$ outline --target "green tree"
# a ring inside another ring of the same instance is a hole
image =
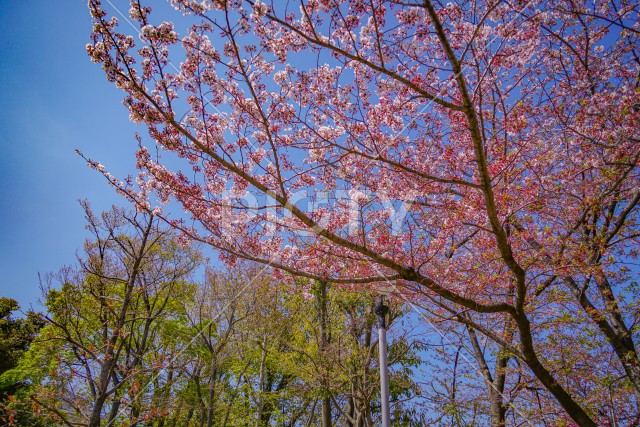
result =
[[[83,203],[88,229],[92,236],[84,245],[84,255],[78,258],[78,268],[64,268],[48,278],[50,288],[46,294],[46,322],[39,339],[16,371],[34,384],[35,390],[29,397],[39,412],[58,423],[99,427],[103,421],[115,425],[125,421],[131,426],[161,416],[166,407],[157,401],[162,395],[163,384],[171,380],[165,374],[174,349],[162,338],[164,322],[179,316],[183,306],[177,299],[188,298],[191,286],[187,281],[201,259],[199,254],[178,244],[175,235],[166,229],[150,214],[134,213],[115,208],[98,216],[94,215],[87,203]]]
[[[14,420],[27,421],[23,410],[9,403],[9,398],[28,386],[28,384],[4,373],[16,367],[20,359],[28,349],[43,324],[40,315],[30,310],[24,318],[15,318],[12,314],[20,309],[19,304],[14,299],[2,297],[0,301],[0,420],[7,422]]]
[[[181,380],[171,391],[181,399],[167,425],[198,426],[249,426],[253,427],[282,426],[372,426],[376,424],[380,406],[375,318],[372,309],[373,294],[351,291],[323,282],[288,284],[274,278],[269,270],[260,268],[254,264],[243,262],[233,268],[209,270],[205,283],[199,288],[194,299],[187,303],[188,325],[183,325],[179,340],[190,343],[189,348],[182,353]],[[394,413],[394,425],[417,425],[418,416],[406,402],[415,396],[417,385],[412,379],[418,361],[416,344],[399,332],[394,335],[390,348],[392,394]],[[392,322],[403,314],[401,303],[395,301]]]

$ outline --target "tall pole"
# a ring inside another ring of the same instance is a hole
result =
[[[389,387],[388,374],[387,344],[386,333],[385,317],[389,310],[388,306],[384,305],[383,296],[380,296],[380,304],[374,308],[374,312],[378,315],[379,352],[380,376],[381,398],[381,409],[382,427],[390,427]]]

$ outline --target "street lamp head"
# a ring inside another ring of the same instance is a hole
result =
[[[377,314],[378,318],[378,323],[379,327],[385,327],[385,317],[386,315],[389,311],[389,306],[385,305],[384,302],[384,298],[381,294],[379,304],[374,309],[374,313]]]

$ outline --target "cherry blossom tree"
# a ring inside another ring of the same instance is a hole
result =
[[[579,426],[593,426],[602,421],[597,402],[577,392],[576,378],[567,379],[556,369],[556,358],[545,345],[551,334],[596,333],[631,388],[627,399],[640,400],[640,363],[636,347],[638,311],[635,306],[638,246],[640,75],[638,5],[627,1],[472,1],[312,0],[308,1],[172,0],[177,24],[158,19],[142,1],[131,1],[128,17],[102,7],[100,0],[88,1],[95,28],[87,52],[93,61],[102,64],[108,80],[125,92],[124,102],[132,121],[146,126],[150,138],[139,138],[137,181],[120,182],[91,160],[120,191],[142,208],[161,214],[163,204],[176,199],[189,215],[170,219],[186,238],[207,242],[231,262],[240,257],[273,265],[279,272],[360,288],[392,281],[404,298],[426,303],[488,337],[526,366],[552,399]],[[514,332],[507,342],[489,326],[498,322]],[[587,356],[578,339],[570,350]]]

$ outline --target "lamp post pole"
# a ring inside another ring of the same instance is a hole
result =
[[[384,305],[383,296],[380,296],[380,300],[379,305],[374,308],[374,312],[378,315],[379,352],[380,377],[381,397],[381,409],[382,427],[390,427],[389,387],[388,374],[387,346],[385,317],[389,310],[388,306]]]

